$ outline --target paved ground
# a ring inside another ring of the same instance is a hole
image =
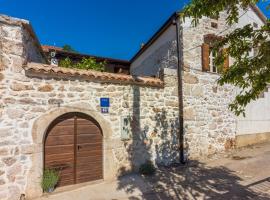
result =
[[[58,191],[48,196],[44,196],[41,200],[125,200],[123,199],[136,200],[144,199],[149,200],[176,200],[211,199],[216,200],[220,199],[231,200],[235,199],[246,200],[259,200],[270,199],[270,144],[263,144],[232,152],[221,157],[202,161],[191,161],[185,166],[179,166],[160,169],[154,177],[148,178],[137,175],[130,175],[123,177],[117,181],[113,182],[104,182],[92,185],[86,185],[77,189],[73,187],[63,188],[66,192]]]

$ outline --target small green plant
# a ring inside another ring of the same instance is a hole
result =
[[[145,163],[140,166],[139,171],[141,174],[146,175],[154,175],[154,174],[156,170],[156,169],[153,163],[151,162],[153,161],[146,161]]]
[[[48,192],[52,192],[54,189],[59,180],[59,175],[57,171],[52,169],[45,169],[43,175],[42,181],[41,184],[43,191]]]
[[[79,69],[92,70],[99,71],[103,72],[105,69],[106,62],[97,62],[95,58],[90,57],[88,58],[84,58],[79,62],[75,63],[68,57],[64,59],[59,61],[59,66],[67,68],[75,68]]]
[[[73,64],[70,58],[68,57],[67,57],[64,59],[59,61],[59,66],[67,68],[71,68]]]
[[[76,68],[89,70],[104,71],[105,67],[105,62],[97,62],[96,59],[89,57],[91,58],[83,58],[80,62],[76,64]]]

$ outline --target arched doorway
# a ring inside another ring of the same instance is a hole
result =
[[[103,178],[103,138],[101,129],[98,123],[90,116],[80,113],[67,113],[55,119],[50,125],[47,130],[44,142],[44,169],[51,168],[59,170],[60,180],[57,186],[62,186],[98,180]]]

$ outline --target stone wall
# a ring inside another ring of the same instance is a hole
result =
[[[219,20],[203,18],[197,28],[193,27],[189,18],[182,24],[183,32],[183,50],[185,70],[184,73],[184,83],[183,88],[184,94],[184,124],[186,153],[191,158],[197,158],[203,156],[209,155],[235,147],[236,121],[236,117],[229,111],[228,106],[233,99],[235,94],[235,89],[231,86],[226,86],[222,87],[217,85],[218,74],[206,72],[202,72],[202,63],[201,46],[203,42],[204,35],[209,34],[216,34],[218,33],[227,34],[221,30],[231,31],[232,27],[229,30],[225,23],[226,13],[221,13]],[[153,45],[144,53],[132,63],[133,72],[138,74],[157,75],[159,70],[164,68],[177,69],[176,36],[171,32],[175,31],[175,26],[171,25]],[[218,23],[218,28],[211,28],[211,22]],[[140,67],[142,64],[151,68],[146,70]],[[178,86],[174,83],[176,88]]]
[[[185,138],[187,147],[187,152],[191,158],[196,158],[207,155],[210,155],[234,148],[235,144],[236,124],[237,120],[234,114],[228,110],[228,106],[235,96],[235,92],[233,87],[229,85],[226,85],[222,87],[218,85],[216,81],[219,76],[216,74],[206,73],[196,70],[186,69],[184,72],[184,121]]]
[[[189,18],[182,24],[183,28],[183,51],[185,67],[184,78],[184,116],[185,138],[187,141],[188,152],[191,157],[199,157],[205,155],[209,155],[233,148],[235,145],[236,123],[236,118],[234,114],[229,111],[228,106],[230,102],[234,99],[235,93],[235,88],[229,85],[223,86],[218,86],[217,82],[219,75],[215,73],[207,72],[202,72],[202,53],[201,46],[204,42],[204,35],[210,34],[223,35],[235,28],[226,26],[226,13],[221,13],[218,20],[206,18],[202,19],[197,27],[193,27]],[[217,28],[210,27],[212,22],[217,24]]]
[[[57,117],[68,112],[83,112],[95,118],[101,126],[104,136],[104,179],[116,178],[120,174],[132,169],[136,169],[147,160],[151,160],[158,164],[168,164],[178,159],[177,123],[178,110],[177,105],[177,93],[175,89],[176,75],[164,75],[164,86],[149,86],[141,84],[127,84],[120,82],[114,83],[104,80],[85,80],[79,75],[70,77],[67,73],[64,78],[59,79],[57,74],[29,73],[22,66],[32,60],[44,62],[34,41],[36,40],[25,27],[29,25],[27,22],[9,18],[5,18],[5,22],[1,23],[2,59],[0,77],[0,139],[0,199],[18,199],[22,193],[28,198],[39,196],[43,193],[40,186],[43,167],[43,141],[47,126]],[[130,117],[132,134],[129,140],[121,140],[121,119],[124,115]],[[109,97],[111,105],[109,114],[100,114],[99,99],[102,97]],[[38,66],[43,64],[35,64]]]

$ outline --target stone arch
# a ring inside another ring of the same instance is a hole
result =
[[[90,116],[98,122],[102,130],[103,134],[103,151],[104,159],[103,157],[104,169],[104,180],[113,179],[116,175],[117,172],[112,160],[113,158],[112,152],[110,148],[112,145],[109,144],[113,141],[111,140],[112,130],[109,121],[105,119],[103,115],[92,109],[90,105],[85,103],[79,103],[58,107],[53,109],[46,113],[42,115],[34,121],[32,128],[32,138],[33,140],[31,156],[32,165],[30,170],[28,174],[26,190],[26,197],[29,198],[39,197],[43,194],[40,184],[42,178],[43,168],[43,161],[44,151],[43,147],[44,143],[45,135],[50,124],[58,117],[66,113],[70,113],[75,112],[83,113]],[[90,109],[84,109],[88,107]]]

